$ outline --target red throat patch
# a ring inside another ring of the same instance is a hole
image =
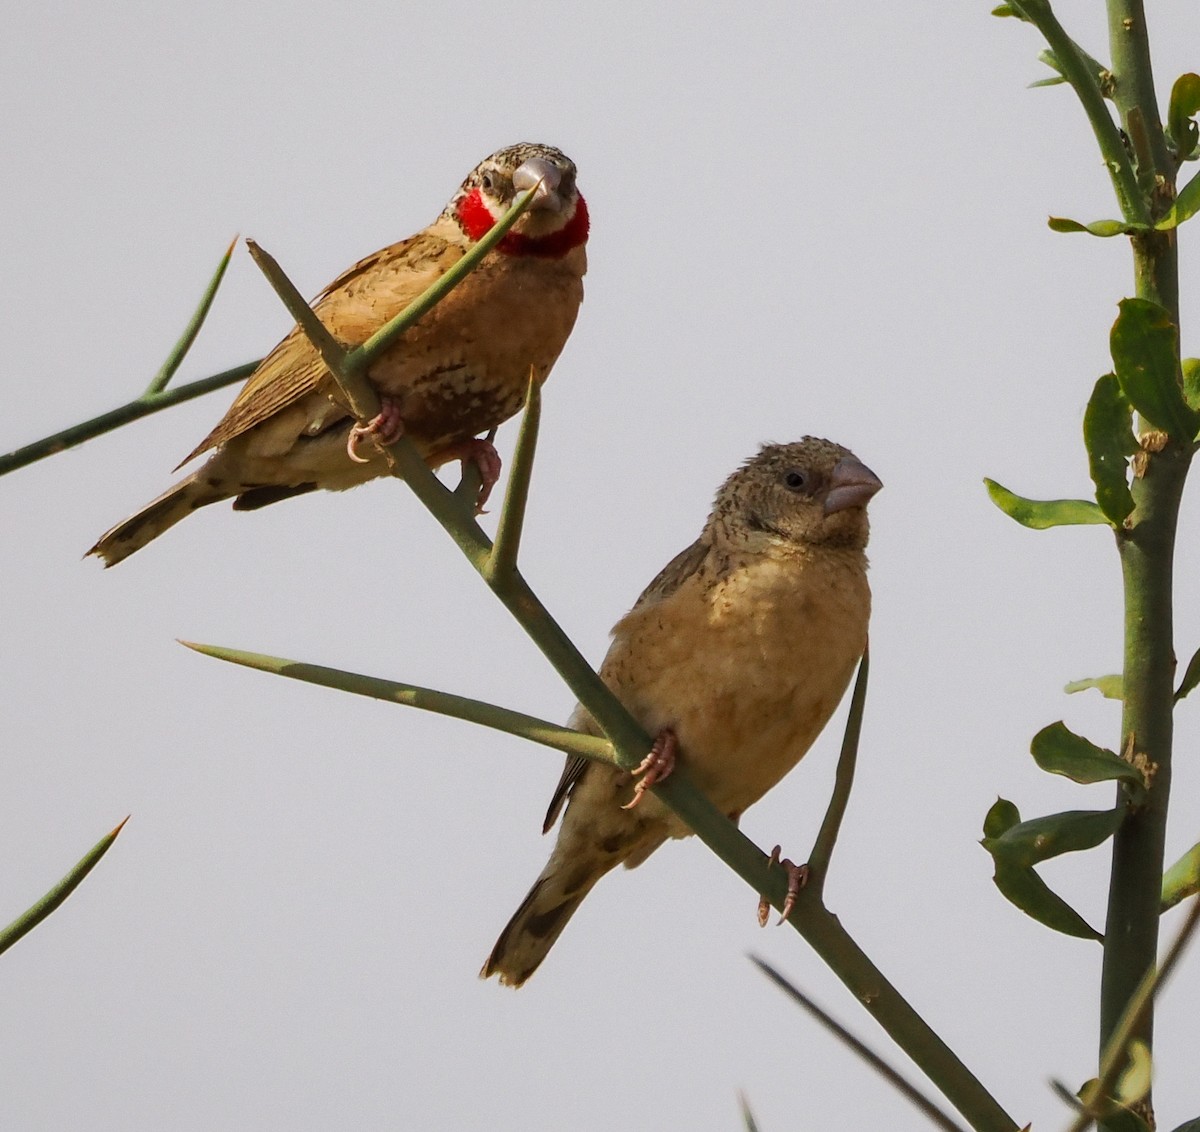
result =
[[[585,199],[578,195],[573,216],[564,227],[544,236],[536,237],[513,231],[508,232],[497,246],[497,250],[512,255],[557,258],[586,242],[589,230],[589,217]],[[477,241],[495,225],[495,219],[483,201],[480,190],[477,186],[459,202],[456,210],[458,219],[466,235],[473,241]]]

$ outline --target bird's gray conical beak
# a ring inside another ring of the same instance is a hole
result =
[[[831,474],[830,485],[825,497],[824,512],[827,516],[853,507],[864,507],[883,486],[881,480],[868,468],[854,457],[845,457],[837,462]]]
[[[537,188],[537,192],[531,208],[553,211],[561,211],[564,203],[558,191],[562,176],[561,170],[551,162],[543,158],[530,158],[519,166],[513,176],[513,185],[516,192]]]

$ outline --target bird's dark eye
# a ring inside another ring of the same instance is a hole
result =
[[[483,190],[489,192],[493,190],[494,186],[494,179],[490,173],[484,173],[481,178],[481,186]]]
[[[803,472],[793,469],[787,472],[784,477],[784,483],[789,490],[795,491],[799,491],[805,488],[807,484],[807,478]]]

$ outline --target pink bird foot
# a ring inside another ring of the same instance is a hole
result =
[[[453,460],[460,461],[464,466],[468,462],[474,463],[480,473],[481,483],[479,494],[476,503],[476,514],[483,514],[485,504],[499,478],[502,466],[501,459],[490,438],[493,433],[486,439],[472,438],[440,450],[428,461],[435,467]]]
[[[775,845],[768,862],[768,867],[779,863],[788,873],[788,887],[782,911],[777,926],[782,925],[789,917],[794,907],[799,891],[807,882],[809,875],[808,864],[796,865],[790,859],[780,859],[781,845]],[[758,925],[765,927],[769,917],[770,905],[766,896],[761,896],[758,908]]]
[[[635,786],[633,799],[621,808],[627,810],[636,808],[647,790],[652,786],[666,779],[673,771],[676,761],[678,747],[675,733],[668,727],[659,733],[650,752],[633,772],[635,776],[640,776]]]
[[[384,396],[381,400],[380,412],[366,424],[357,423],[351,428],[347,442],[347,453],[350,459],[357,463],[368,463],[370,458],[358,455],[358,447],[363,438],[368,437],[373,438],[382,448],[392,444],[404,434],[404,424],[400,411],[399,403],[392,398]]]

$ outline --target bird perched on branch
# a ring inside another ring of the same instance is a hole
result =
[[[735,819],[788,772],[807,751],[834,712],[866,644],[871,598],[866,576],[867,504],[882,484],[847,448],[810,436],[797,443],[765,446],[723,483],[700,538],[670,562],[617,625],[599,675],[656,741],[641,778],[602,763],[569,757],[545,819],[545,832],[566,809],[552,857],[497,941],[480,974],[519,987],[533,974],[593,885],[615,865],[637,866],[665,841],[692,831],[644,787],[668,775],[676,754],[714,805]],[[580,731],[601,734],[594,720],[580,707],[570,722]]]
[[[385,473],[389,467],[374,444],[359,444],[362,433],[376,433],[385,444],[405,432],[433,468],[457,458],[479,461],[487,489],[498,473],[498,459],[489,443],[475,438],[513,416],[523,404],[531,372],[543,382],[570,335],[582,297],[589,223],[586,203],[577,190],[575,165],[560,151],[547,145],[517,144],[490,155],[472,171],[435,221],[420,233],[365,258],[334,280],[312,304],[334,337],[350,349],[363,343],[458,261],[510,206],[517,191],[537,188],[534,203],[474,272],[368,368],[367,375],[381,396],[383,411],[369,427],[358,427],[315,348],[297,326],[265,358],[216,427],[181,463],[213,451],[201,468],[103,536],[90,551],[111,567],[200,507],[233,497],[235,510],[250,510],[319,488],[342,491]]]

